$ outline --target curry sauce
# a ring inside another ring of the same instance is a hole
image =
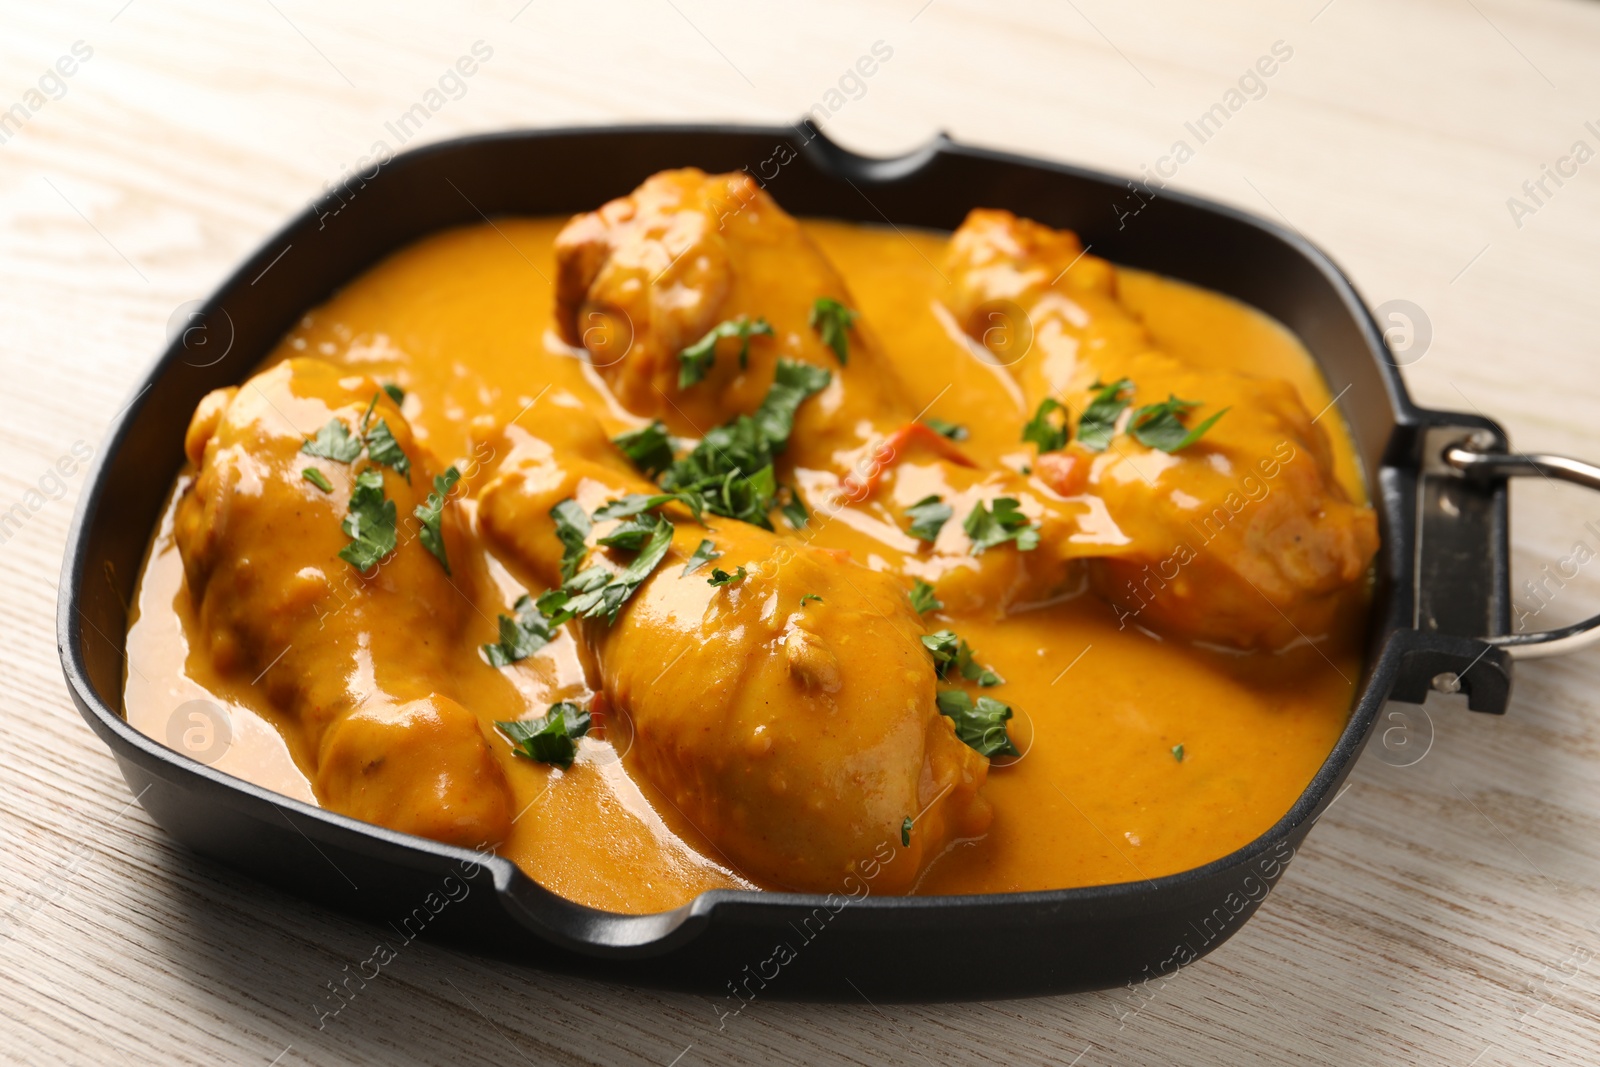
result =
[[[839,856],[871,855],[881,808],[894,814],[890,848],[922,849],[889,891],[936,894],[1048,889],[1150,878],[1198,866],[1246,844],[1283,816],[1327,756],[1346,722],[1361,667],[1372,538],[1359,527],[1366,494],[1350,439],[1314,362],[1290,332],[1252,309],[1195,287],[1082,259],[1066,271],[1096,273],[1055,310],[1013,288],[1001,301],[982,289],[994,262],[941,234],[811,220],[796,231],[838,275],[855,316],[846,363],[823,348],[804,353],[832,379],[799,405],[779,479],[811,512],[800,530],[775,517],[771,534],[734,519],[676,513],[666,559],[614,622],[561,625],[536,653],[499,669],[481,655],[521,596],[561,585],[543,470],[565,471],[563,487],[588,512],[652,479],[604,452],[606,439],[662,421],[680,445],[759,403],[773,383],[771,346],[818,345],[814,325],[764,298],[769,291],[812,284],[805,270],[746,255],[726,306],[759,309],[775,334],[750,338],[749,368],[737,366],[740,338],[724,339],[705,381],[677,389],[678,365],[650,368],[642,321],[619,328],[563,295],[573,272],[557,251],[567,219],[506,220],[439,233],[391,256],[302,318],[246,387],[230,399],[236,413],[256,389],[263,426],[281,416],[289,445],[353,403],[350,381],[393,384],[400,399],[371,398],[416,467],[408,480],[382,471],[390,498],[424,507],[431,477],[452,464],[462,476],[445,529],[450,571],[405,545],[379,579],[397,585],[393,635],[367,623],[352,655],[437,661],[444,697],[403,719],[414,737],[459,720],[482,737],[489,762],[452,781],[504,780],[507,833],[496,849],[554,892],[598,908],[641,913],[674,907],[713,887],[820,887]],[[217,768],[309,803],[328,802],[339,738],[318,740],[301,708],[328,706],[279,676],[327,668],[305,647],[228,658],[213,639],[219,607],[200,601],[183,558],[216,444],[192,453],[152,541],[127,642],[126,718],[143,733],[172,744],[192,727],[226,732],[201,756]],[[1140,403],[1182,396],[1213,406],[1174,409],[1189,429],[1230,401],[1207,441],[1169,453],[1120,438],[1099,452],[1045,452],[1021,436],[1046,395],[1063,397],[1067,431],[1110,381],[1105,372],[1030,370],[1018,347],[1128,370]],[[945,719],[877,708],[883,701],[931,697],[937,684],[916,633],[949,628],[1001,682],[969,691],[1006,702],[1015,754],[986,760],[953,741]],[[749,706],[719,721],[738,738],[699,738],[693,712],[703,690],[732,702],[791,685],[833,708],[854,695],[855,734],[838,720],[815,728],[819,757],[803,756],[813,711],[751,725]],[[859,816],[809,819],[788,794],[820,765],[869,751],[912,766],[904,796],[892,775],[829,786],[866,793]],[[564,701],[595,713],[567,768],[518,756],[496,728]],[[962,517],[999,493],[1018,492],[1044,543],[1030,553],[1011,540],[974,553]],[[1332,503],[1310,507],[1313,523],[1348,507],[1357,533],[1293,532],[1282,548],[1246,523],[1301,498],[1320,468]],[[1304,612],[1279,595],[1258,565],[1212,563],[1241,535],[1295,576],[1332,567]],[[344,483],[326,501],[303,485],[312,533],[274,535],[327,556],[343,543]],[[959,425],[942,443],[904,438],[891,456],[860,412],[893,405],[928,425]],[[785,628],[769,675],[727,672],[717,658],[756,661],[742,635],[774,617]],[[907,510],[934,495],[954,508],[932,541],[908,534]],[[728,585],[713,586],[688,555],[710,529]],[[1032,336],[994,339],[972,322],[1021,310]],[[929,582],[943,606],[922,615],[899,600],[912,580]],[[775,737],[784,759],[756,791],[746,779]],[[1275,413],[1241,450],[1245,409]],[[688,618],[731,643],[675,638]],[[764,554],[794,542],[793,562],[763,573]],[[1107,319],[1161,356],[1123,348]],[[234,600],[253,596],[248,571],[234,571]],[[208,722],[191,701],[212,701],[227,721]],[[330,595],[321,576],[307,579],[306,600]],[[792,827],[799,843],[768,840],[770,826]],[[596,300],[604,279],[585,278],[581,300]],[[281,396],[312,406],[273,414]],[[733,224],[768,225],[752,207]],[[821,661],[806,642],[830,642]]]

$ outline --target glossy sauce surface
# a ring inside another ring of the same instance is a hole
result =
[[[1018,712],[1011,732],[1024,757],[992,769],[985,789],[996,814],[987,835],[955,845],[928,869],[916,892],[957,893],[1059,888],[1154,877],[1202,864],[1247,843],[1281,817],[1325,758],[1345,723],[1360,666],[1365,590],[1350,588],[1330,633],[1278,653],[1225,651],[1163,639],[1119,621],[1113,608],[1088,592],[1010,617],[954,616],[951,623],[1006,681],[1001,694]],[[404,412],[419,443],[464,470],[480,459],[486,429],[514,421],[549,388],[572,392],[614,433],[641,425],[611,400],[595,373],[550,330],[552,241],[565,220],[507,220],[440,234],[391,257],[304,318],[267,362],[308,354],[406,389]],[[676,906],[709,887],[750,886],[642,775],[630,773],[626,730],[582,739],[576,764],[564,771],[496,752],[521,813],[501,850],[539,881],[574,900],[615,911],[652,911]],[[1016,468],[1032,458],[1018,434],[1029,413],[1011,377],[973,355],[937,302],[946,240],[940,235],[817,222],[805,227],[839,270],[917,409],[968,427],[970,456]],[[307,752],[253,688],[223,681],[191,647],[193,618],[169,510],[152,546],[128,640],[127,717],[140,730],[166,742],[192,724],[184,703],[207,698],[227,709],[232,738],[212,760],[217,768],[313,803]],[[1162,279],[1119,271],[1119,296],[1167,351],[1196,365],[1240,370],[1290,380],[1310,412],[1322,412],[1332,397],[1309,358],[1289,332],[1259,314],[1224,298]],[[522,716],[533,705],[592,698],[574,641],[564,634],[540,655],[502,673],[474,660],[460,672],[458,698],[485,723]],[[904,534],[853,511],[817,527],[812,544],[843,550],[875,569],[901,568],[918,548]],[[522,587],[490,556],[491,581],[474,604],[473,641],[485,642]],[[1353,500],[1366,499],[1346,432],[1332,412],[1318,423],[1330,434],[1337,477]]]

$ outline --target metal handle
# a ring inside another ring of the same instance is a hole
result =
[[[1546,454],[1516,454],[1491,450],[1496,442],[1492,434],[1478,433],[1446,444],[1441,456],[1444,466],[1469,479],[1483,481],[1537,475],[1600,490],[1600,466],[1568,457]],[[1600,614],[1583,621],[1559,629],[1522,634],[1508,634],[1483,638],[1485,643],[1505,649],[1514,659],[1538,658],[1571,652],[1600,642]]]

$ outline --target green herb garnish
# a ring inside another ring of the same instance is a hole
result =
[[[636,468],[652,479],[672,464],[674,458],[669,434],[664,424],[656,420],[647,426],[620,434],[612,440]]]
[[[394,383],[383,383],[382,388],[390,397],[397,407],[403,405],[406,394],[402,388]]]
[[[1171,752],[1176,761],[1181,763],[1184,758],[1184,745],[1181,743],[1172,747]]]
[[[951,441],[960,442],[967,440],[970,435],[967,427],[938,418],[925,415],[921,420],[923,424]]]
[[[303,468],[302,474],[303,478],[325,493],[331,493],[333,489],[332,485],[321,471],[314,467]]]
[[[809,601],[815,601],[819,603],[824,603],[822,595],[808,593],[803,595],[800,599],[800,606],[802,607]]]
[[[513,744],[515,753],[525,758],[566,768],[572,764],[576,753],[576,740],[587,734],[592,722],[590,712],[578,705],[567,701],[551,705],[546,715],[530,720],[499,722],[495,724]]]
[[[1011,497],[1001,497],[994,500],[992,513],[981,500],[976,503],[964,523],[964,529],[972,542],[974,555],[1014,539],[1019,550],[1028,551],[1037,547],[1039,542],[1038,530],[1019,509],[1019,501]]]
[[[934,585],[917,578],[909,595],[910,602],[914,610],[921,614],[925,614],[944,608],[943,603],[936,597]]]
[[[719,558],[722,554],[716,551],[712,541],[704,538],[699,544],[681,572],[682,576],[687,576],[705,564]]]
[[[586,540],[592,529],[591,520],[575,500],[569,498],[552,507],[549,514],[555,524],[555,534],[564,546],[563,557],[561,563],[561,574],[564,582],[572,579],[587,552]]]
[[[1003,679],[990,669],[977,662],[973,651],[968,644],[951,630],[946,629],[920,637],[921,641],[931,654],[935,664],[937,677],[941,680],[949,680],[952,671],[982,687],[992,687],[1003,683]]]
[[[739,362],[741,368],[747,367],[750,339],[754,336],[772,336],[774,332],[770,324],[763,318],[750,319],[742,315],[736,318],[720,322],[693,344],[681,350],[678,354],[680,364],[678,385],[680,389],[686,389],[702,381],[714,363],[716,343],[721,339],[738,337],[741,342]]]
[[[804,502],[793,487],[780,485],[777,496],[780,501],[779,510],[791,528],[798,531],[805,527],[810,516]]]
[[[396,504],[385,498],[383,476],[380,470],[369,467],[358,474],[348,508],[348,513],[342,524],[343,531],[352,541],[337,553],[340,558],[352,564],[364,575],[396,548]]]
[[[991,758],[996,755],[1020,756],[1020,752],[1008,736],[1006,722],[1014,715],[1010,706],[987,696],[980,696],[975,704],[967,693],[961,690],[947,689],[939,692],[936,699],[939,712],[953,720],[958,738],[980,754]]]
[[[849,349],[848,333],[858,317],[858,313],[833,298],[820,297],[813,304],[809,317],[809,326],[817,332],[822,342],[831,348],[842,366],[847,365]]]
[[[737,568],[735,573],[731,574],[719,568],[713,568],[708,584],[714,587],[720,587],[732,584],[736,584],[744,580],[746,576],[746,570],[742,565]]]
[[[901,838],[903,846],[908,847],[910,842],[910,837],[914,822],[913,818],[908,815],[903,820],[901,827]]]
[[[545,617],[540,613],[531,597],[524,593],[515,603],[512,615],[498,615],[499,641],[495,644],[486,644],[480,647],[490,665],[497,668],[505,667],[528,657],[553,640],[553,631]]]
[[[591,566],[572,575],[557,589],[549,590],[538,598],[535,605],[554,627],[575,618],[605,618],[608,625],[613,623],[622,606],[657,567],[671,546],[673,524],[657,514],[647,539],[632,562],[620,572],[613,572],[601,565]],[[570,542],[563,537],[567,550],[562,563],[564,573],[572,550]],[[583,559],[581,550],[573,565]]]
[[[368,457],[372,462],[391,467],[409,482],[410,462],[394,437],[386,421],[380,418],[372,429],[364,435]]]
[[[352,435],[346,425],[337,418],[332,418],[318,432],[315,437],[307,440],[302,445],[301,452],[308,455],[344,463],[354,462],[361,454],[363,446],[361,439]]]
[[[1108,385],[1097,383],[1092,387],[1098,392],[1085,409],[1079,421],[1077,440],[1079,445],[1091,451],[1100,452],[1106,449],[1115,433],[1117,420],[1129,403],[1122,395],[1133,390],[1130,379],[1122,378]]]
[[[1129,432],[1139,443],[1171,454],[1186,448],[1198,440],[1230,409],[1225,407],[1191,429],[1184,426],[1180,418],[1201,404],[1198,402],[1181,400],[1170,394],[1169,399],[1162,403],[1143,406],[1136,410],[1129,423]]]
[[[913,536],[928,542],[935,542],[942,527],[953,515],[953,507],[944,503],[938,495],[929,495],[908,508],[905,513],[912,520],[908,530]]]
[[[424,503],[416,506],[413,513],[422,525],[419,531],[419,538],[424,548],[437,559],[448,576],[451,572],[442,535],[441,521],[444,505],[461,476],[458,470],[453,464],[442,474],[434,477],[433,490]]]
[[[778,488],[772,464],[792,433],[794,415],[802,401],[827,386],[832,376],[823,368],[779,358],[772,387],[756,412],[709,431],[688,455],[675,461],[662,472],[659,481],[663,489],[697,498],[708,512],[772,529],[769,513],[773,509]]]
[[[1022,441],[1034,443],[1039,453],[1059,451],[1065,447],[1068,441],[1068,431],[1066,418],[1067,408],[1055,399],[1047,397],[1040,402],[1033,417],[1024,427],[1021,437]],[[1064,413],[1059,425],[1050,416],[1057,412]]]

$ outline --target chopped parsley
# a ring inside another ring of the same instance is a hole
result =
[[[1040,454],[1062,450],[1068,443],[1067,408],[1055,399],[1047,397],[1040,402],[1033,417],[1024,427],[1021,438],[1024,442],[1035,443]],[[1057,412],[1063,413],[1059,426],[1050,416]]]
[[[513,615],[498,615],[499,643],[480,646],[490,666],[501,668],[526,658],[553,640],[553,631],[545,618],[537,609],[531,597],[524,593],[513,606]]]
[[[737,568],[736,573],[731,574],[719,568],[713,568],[707,583],[715,588],[738,583],[744,580],[746,576],[746,570],[742,565]]]
[[[794,488],[787,486],[778,486],[779,511],[793,530],[801,530],[807,525],[809,514],[804,502]]]
[[[707,563],[719,558],[722,554],[716,551],[712,541],[708,539],[702,539],[680,574],[686,577]]]
[[[398,385],[394,383],[385,383],[381,386],[394,402],[397,407],[403,405],[406,394],[404,390]]]
[[[1117,420],[1128,404],[1123,394],[1131,391],[1134,387],[1129,379],[1123,378],[1107,385],[1095,383],[1096,394],[1079,419],[1077,440],[1082,447],[1095,452],[1105,451],[1115,433]]]
[[[1020,511],[1019,500],[1011,497],[1001,497],[994,500],[992,513],[981,500],[976,503],[963,524],[964,529],[972,542],[974,555],[1014,539],[1019,550],[1028,551],[1037,547],[1039,542],[1038,528]]]
[[[515,754],[534,761],[551,764],[565,768],[570,767],[576,754],[576,740],[587,734],[592,721],[589,711],[574,703],[562,702],[552,705],[546,715],[530,720],[497,722],[496,726],[513,743]]]
[[[792,434],[794,414],[804,400],[827,386],[832,377],[826,369],[779,358],[773,384],[757,411],[710,431],[690,453],[674,461],[660,473],[659,483],[665,490],[698,500],[706,512],[773,529],[769,514],[774,507],[778,488],[772,464]]]
[[[302,474],[303,478],[325,493],[331,493],[333,489],[332,485],[321,471],[314,467],[303,468]]]
[[[774,332],[770,324],[763,318],[749,319],[742,315],[720,322],[697,341],[679,352],[679,389],[686,389],[702,381],[714,363],[717,342],[724,338],[738,338],[741,342],[739,362],[741,368],[747,367],[750,342],[752,336],[772,336]]]
[[[1136,410],[1129,423],[1129,433],[1142,444],[1168,453],[1175,453],[1193,444],[1213,426],[1229,409],[1223,408],[1191,429],[1183,425],[1181,417],[1200,405],[1200,402],[1181,400],[1169,393],[1169,399],[1162,403],[1143,406]]]
[[[587,552],[586,540],[592,529],[591,520],[575,500],[569,498],[552,507],[549,514],[555,524],[555,534],[564,547],[561,569],[561,574],[564,582],[572,579]]]
[[[302,444],[301,453],[343,463],[353,463],[361,454],[363,446],[362,440],[352,435],[345,423],[337,418],[333,418],[318,431],[315,437],[307,440]]]
[[[813,304],[809,317],[809,326],[817,332],[822,342],[831,348],[842,366],[847,365],[849,350],[848,331],[853,327],[859,313],[849,308],[837,300],[827,297],[820,297]]]
[[[657,514],[635,559],[621,571],[613,572],[603,565],[594,565],[577,572],[565,580],[561,587],[549,590],[538,598],[535,604],[554,627],[575,618],[605,618],[608,625],[614,622],[622,606],[658,566],[670,547],[673,533],[673,523]],[[572,557],[570,541],[562,537],[568,551],[563,560],[564,574]],[[571,565],[581,562],[583,556],[581,548]]]
[[[908,847],[910,842],[910,837],[914,822],[913,817],[908,815],[903,820],[901,826],[901,835],[902,845]]]
[[[954,442],[961,442],[968,439],[969,433],[967,427],[938,418],[925,415],[920,421],[925,425],[939,434]]]
[[[1181,743],[1172,747],[1171,751],[1175,760],[1181,763],[1183,761],[1185,752],[1184,745]]]
[[[365,575],[396,548],[396,504],[386,499],[382,471],[369,467],[359,473],[348,507],[348,513],[342,524],[343,532],[352,540],[337,554]]]
[[[442,535],[441,523],[444,504],[460,478],[460,471],[453,464],[442,474],[433,479],[433,490],[424,503],[416,506],[413,513],[422,525],[419,531],[419,539],[425,549],[437,559],[448,576],[451,572]]]
[[[595,511],[593,517],[595,521],[618,518],[628,518],[673,502],[682,504],[693,513],[696,521],[700,521],[702,516],[700,499],[690,494],[671,493],[650,495],[631,493],[606,504]]]
[[[954,514],[951,506],[942,502],[941,498],[935,494],[924,498],[907,509],[906,514],[912,520],[907,532],[920,539],[929,542],[935,542],[942,527]]]
[[[1013,715],[1010,705],[986,696],[979,696],[975,704],[965,691],[954,689],[939,691],[936,698],[939,712],[953,720],[958,738],[986,758],[998,755],[1020,756],[1020,752],[1008,736],[1006,723]]]
[[[399,445],[386,421],[380,418],[375,425],[365,436],[365,442],[369,459],[375,463],[391,467],[409,482],[410,461]]]
[[[934,659],[937,677],[941,680],[951,680],[952,672],[983,687],[992,687],[1003,683],[1003,679],[990,669],[977,662],[973,651],[968,644],[951,630],[947,629],[920,637],[922,642]]]
[[[633,465],[648,477],[653,478],[672,464],[674,456],[669,435],[663,423],[656,421],[642,428],[624,433],[612,439]]]
[[[938,599],[933,585],[920,579],[916,579],[909,595],[911,606],[921,615],[944,608],[943,602]]]
[[[815,601],[822,604],[824,601],[821,595],[808,593],[803,595],[800,599],[800,606],[804,606],[809,601]]]

